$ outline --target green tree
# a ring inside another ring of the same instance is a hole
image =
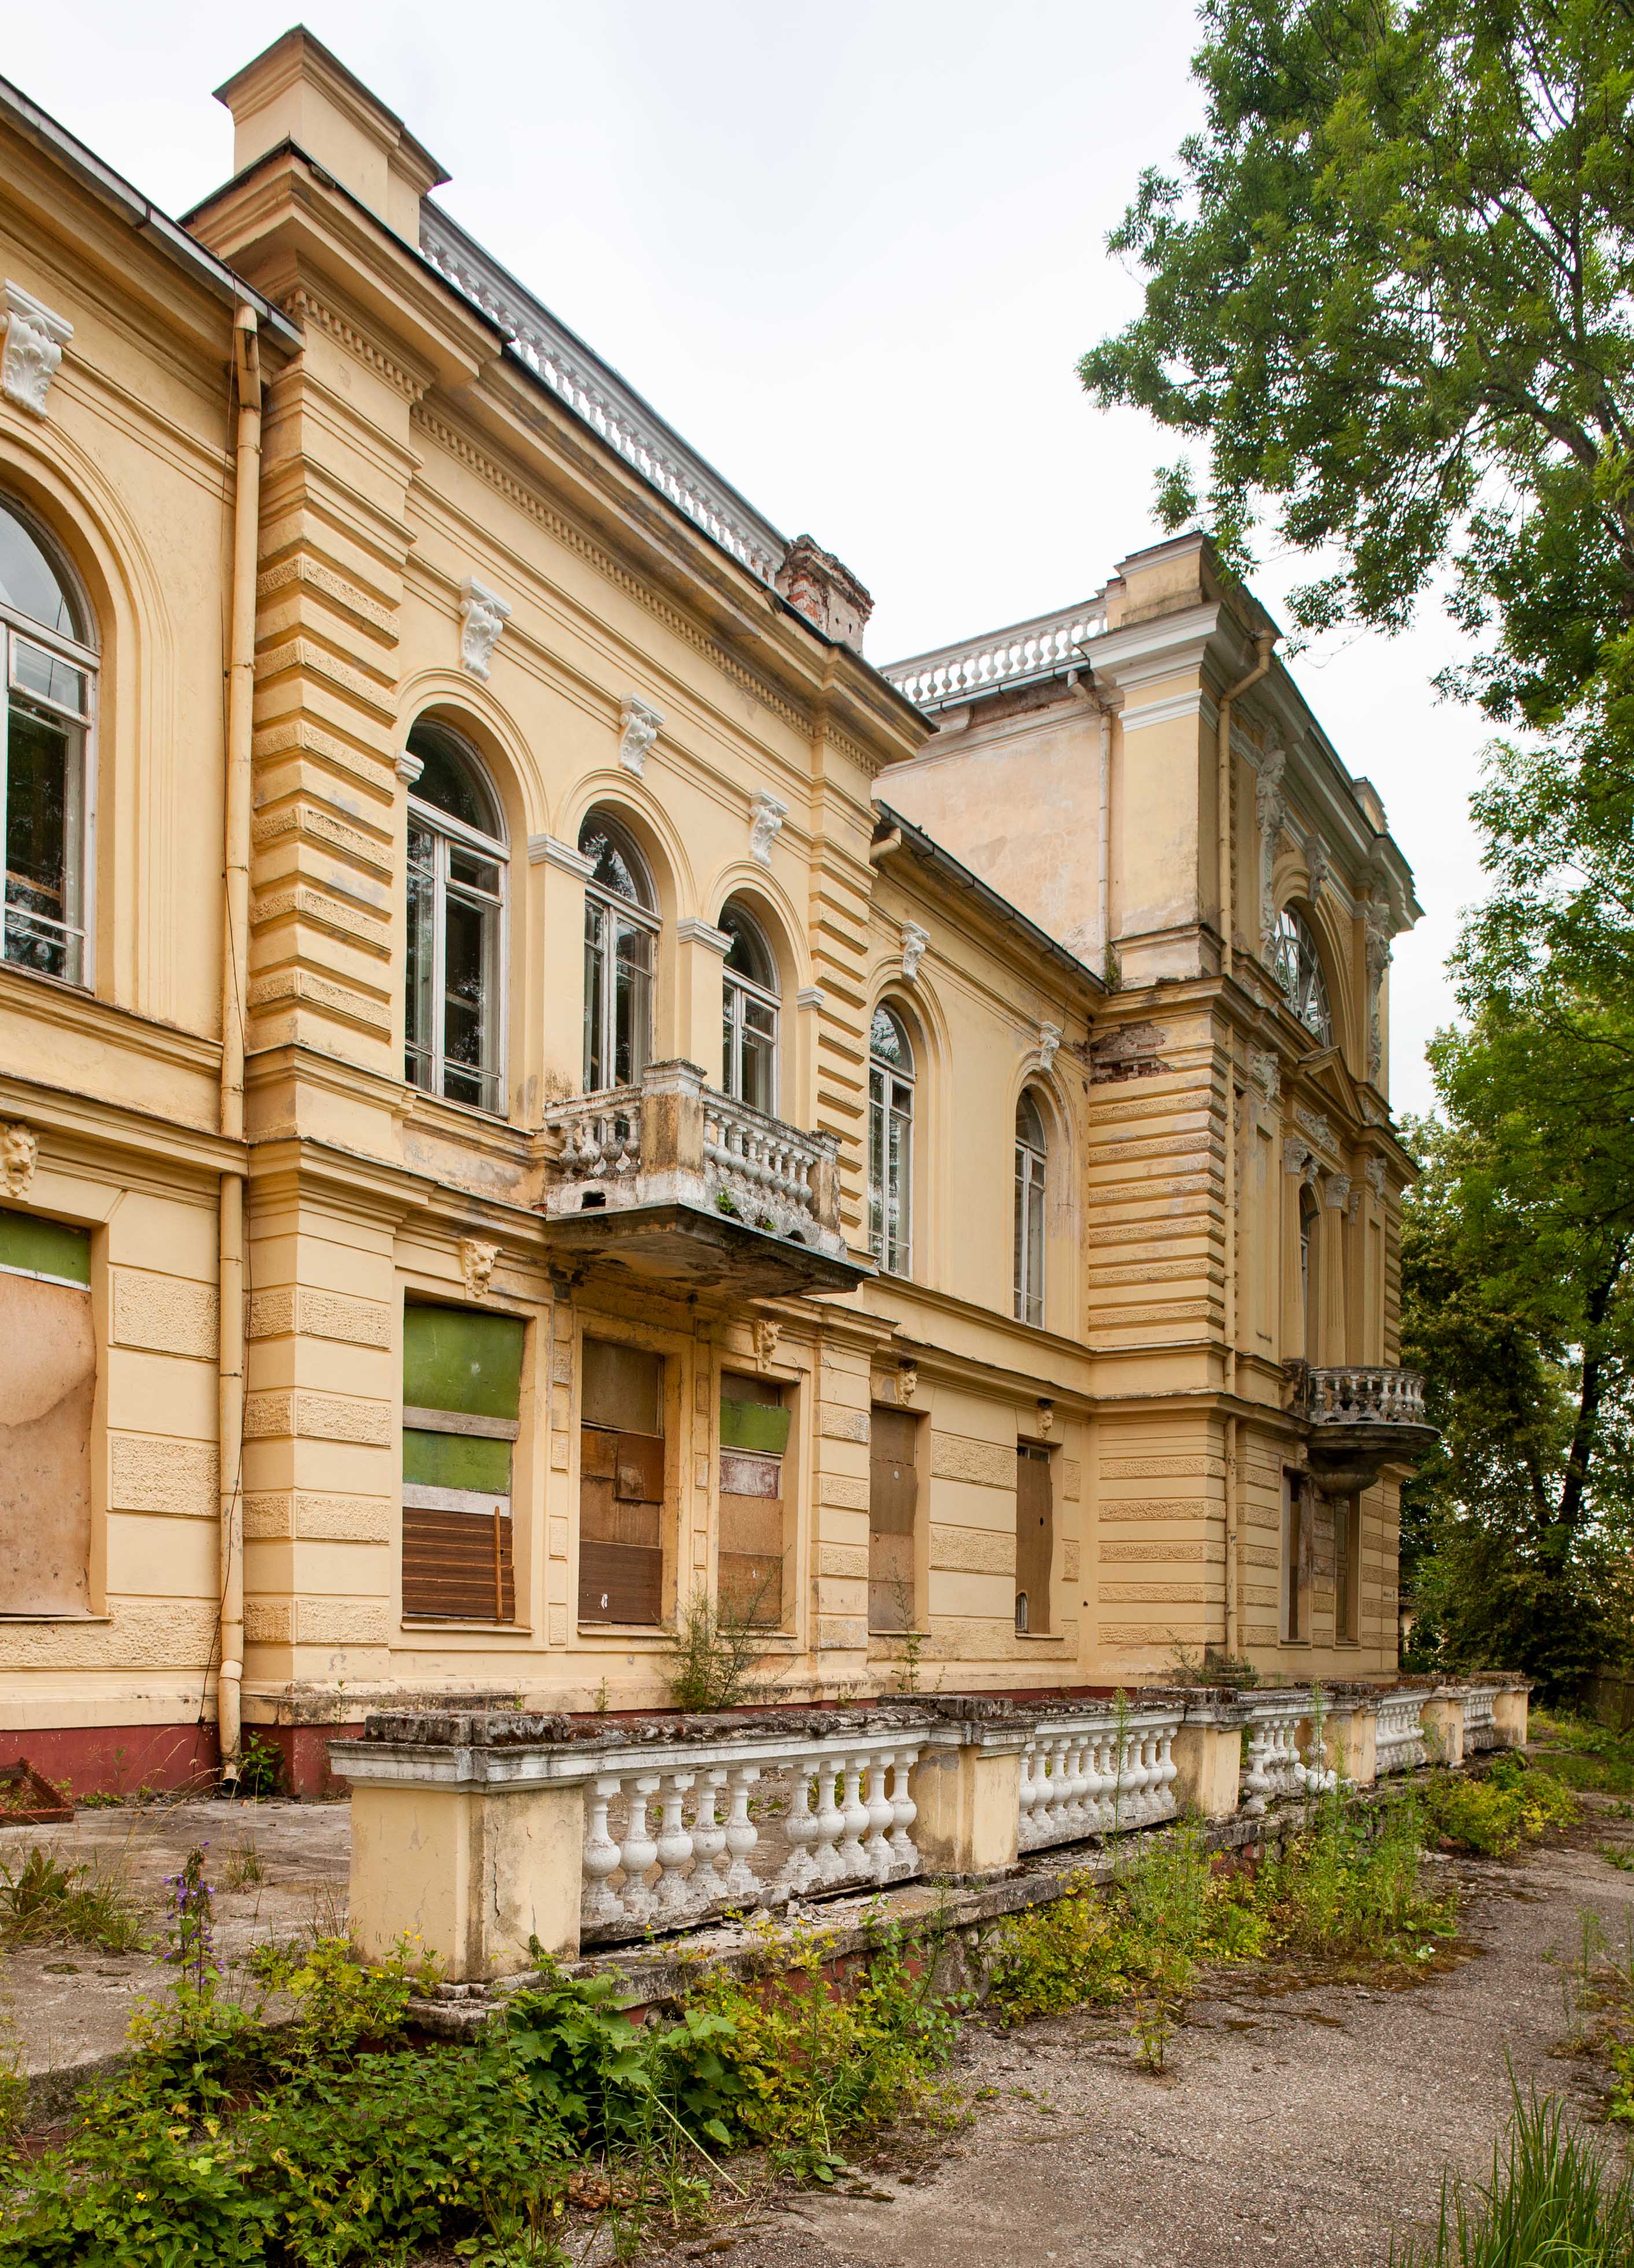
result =
[[[1634,1119],[1606,1108],[1607,1055],[1597,1042],[1623,1035],[1593,1029],[1586,1005],[1571,1022],[1489,996],[1462,1031],[1440,1035],[1432,1051],[1444,1115],[1409,1130],[1424,1170],[1406,1206],[1402,1244],[1403,1359],[1423,1367],[1441,1445],[1403,1495],[1403,1581],[1417,1614],[1411,1658],[1424,1667],[1472,1668],[1498,1662],[1528,1669],[1550,1690],[1568,1690],[1590,1668],[1630,1652],[1630,1553],[1634,1542]]]

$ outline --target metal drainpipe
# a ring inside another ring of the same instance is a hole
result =
[[[1234,973],[1234,833],[1233,823],[1232,711],[1235,701],[1269,673],[1277,633],[1268,630],[1255,633],[1255,665],[1220,697],[1217,725],[1217,828],[1222,976]],[[1238,1230],[1235,1042],[1228,1039],[1225,1138],[1225,1388],[1229,1394],[1236,1391],[1238,1318],[1237,1233]],[[1233,1656],[1239,1649],[1240,1622],[1240,1572],[1239,1558],[1241,1521],[1241,1421],[1233,1415],[1225,1425],[1226,1557],[1225,1615],[1226,1651]]]
[[[241,1145],[244,1136],[244,996],[247,980],[253,697],[261,469],[261,385],[257,318],[254,308],[241,304],[234,319],[234,352],[238,406],[224,785],[224,906],[219,1123],[224,1140]],[[218,1731],[224,1779],[236,1780],[240,1742],[244,1632],[242,1457],[245,1372],[244,1257],[246,1175],[239,1166],[221,1174],[218,1221],[218,1385],[220,1659],[217,1689]]]

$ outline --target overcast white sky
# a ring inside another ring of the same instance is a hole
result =
[[[440,195],[453,214],[616,367],[786,534],[807,530],[850,564],[877,600],[868,652],[879,662],[1078,600],[1099,587],[1120,557],[1153,538],[1151,468],[1176,452],[1145,419],[1093,412],[1074,376],[1075,357],[1138,306],[1137,285],[1102,250],[1143,164],[1167,159],[1198,114],[1187,69],[1195,26],[1189,0],[887,1],[834,12],[773,8],[762,0],[601,0],[589,6],[313,0],[304,20],[405,120],[453,177]],[[53,9],[8,10],[0,70],[166,209],[177,213],[231,173],[232,122],[210,92],[294,20],[290,0],[243,0],[230,11],[186,0],[71,0]],[[1454,649],[1453,630],[1434,613],[1402,640],[1363,639],[1306,657],[1295,674],[1351,770],[1373,777],[1414,871],[1426,917],[1395,949],[1392,1088],[1397,1109],[1426,1107],[1423,1041],[1452,1011],[1442,968],[1461,907],[1482,887],[1467,804],[1483,736],[1477,718],[1435,702],[1428,680]],[[1271,564],[1255,585],[1271,608],[1306,570]]]

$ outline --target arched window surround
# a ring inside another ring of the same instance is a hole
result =
[[[442,1099],[502,1116],[505,1109],[505,1046],[508,1010],[508,843],[502,801],[483,756],[456,721],[427,711],[410,728],[405,751],[413,775],[408,786],[404,1064],[407,1082]]]
[[[1272,946],[1272,971],[1283,987],[1290,1012],[1309,1033],[1317,1048],[1331,1048],[1337,1042],[1333,999],[1318,924],[1305,907],[1291,900],[1279,910]]]
[[[94,613],[62,541],[47,521],[10,491],[0,491],[0,818],[6,844],[5,880],[0,897],[0,956],[7,964],[80,989],[93,983],[97,709],[100,652]]]

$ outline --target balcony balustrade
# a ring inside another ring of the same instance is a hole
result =
[[[1178,1773],[1171,1749],[1184,1716],[1181,1707],[1119,1712],[1108,1705],[1078,1714],[1041,1721],[1022,1749],[1018,1844],[1023,1852],[1160,1823],[1176,1815],[1174,1785]]]
[[[1313,1366],[1302,1361],[1284,1366],[1290,1382],[1290,1410],[1307,1426],[1311,1469],[1319,1491],[1335,1496],[1356,1494],[1373,1485],[1387,1463],[1412,1469],[1421,1462],[1438,1436],[1425,1418],[1424,1376],[1416,1371],[1392,1366]]]
[[[835,1136],[801,1131],[709,1087],[700,1067],[675,1060],[650,1066],[638,1085],[578,1097],[547,1109],[546,1213],[552,1248],[700,1288],[718,1286],[747,1297],[850,1288],[866,1271],[850,1258],[839,1223]]]
[[[1380,1777],[1421,1767],[1426,1761],[1427,1750],[1421,1723],[1423,1709],[1432,1697],[1430,1689],[1399,1690],[1381,1695],[1378,1704],[1375,1771]]]

